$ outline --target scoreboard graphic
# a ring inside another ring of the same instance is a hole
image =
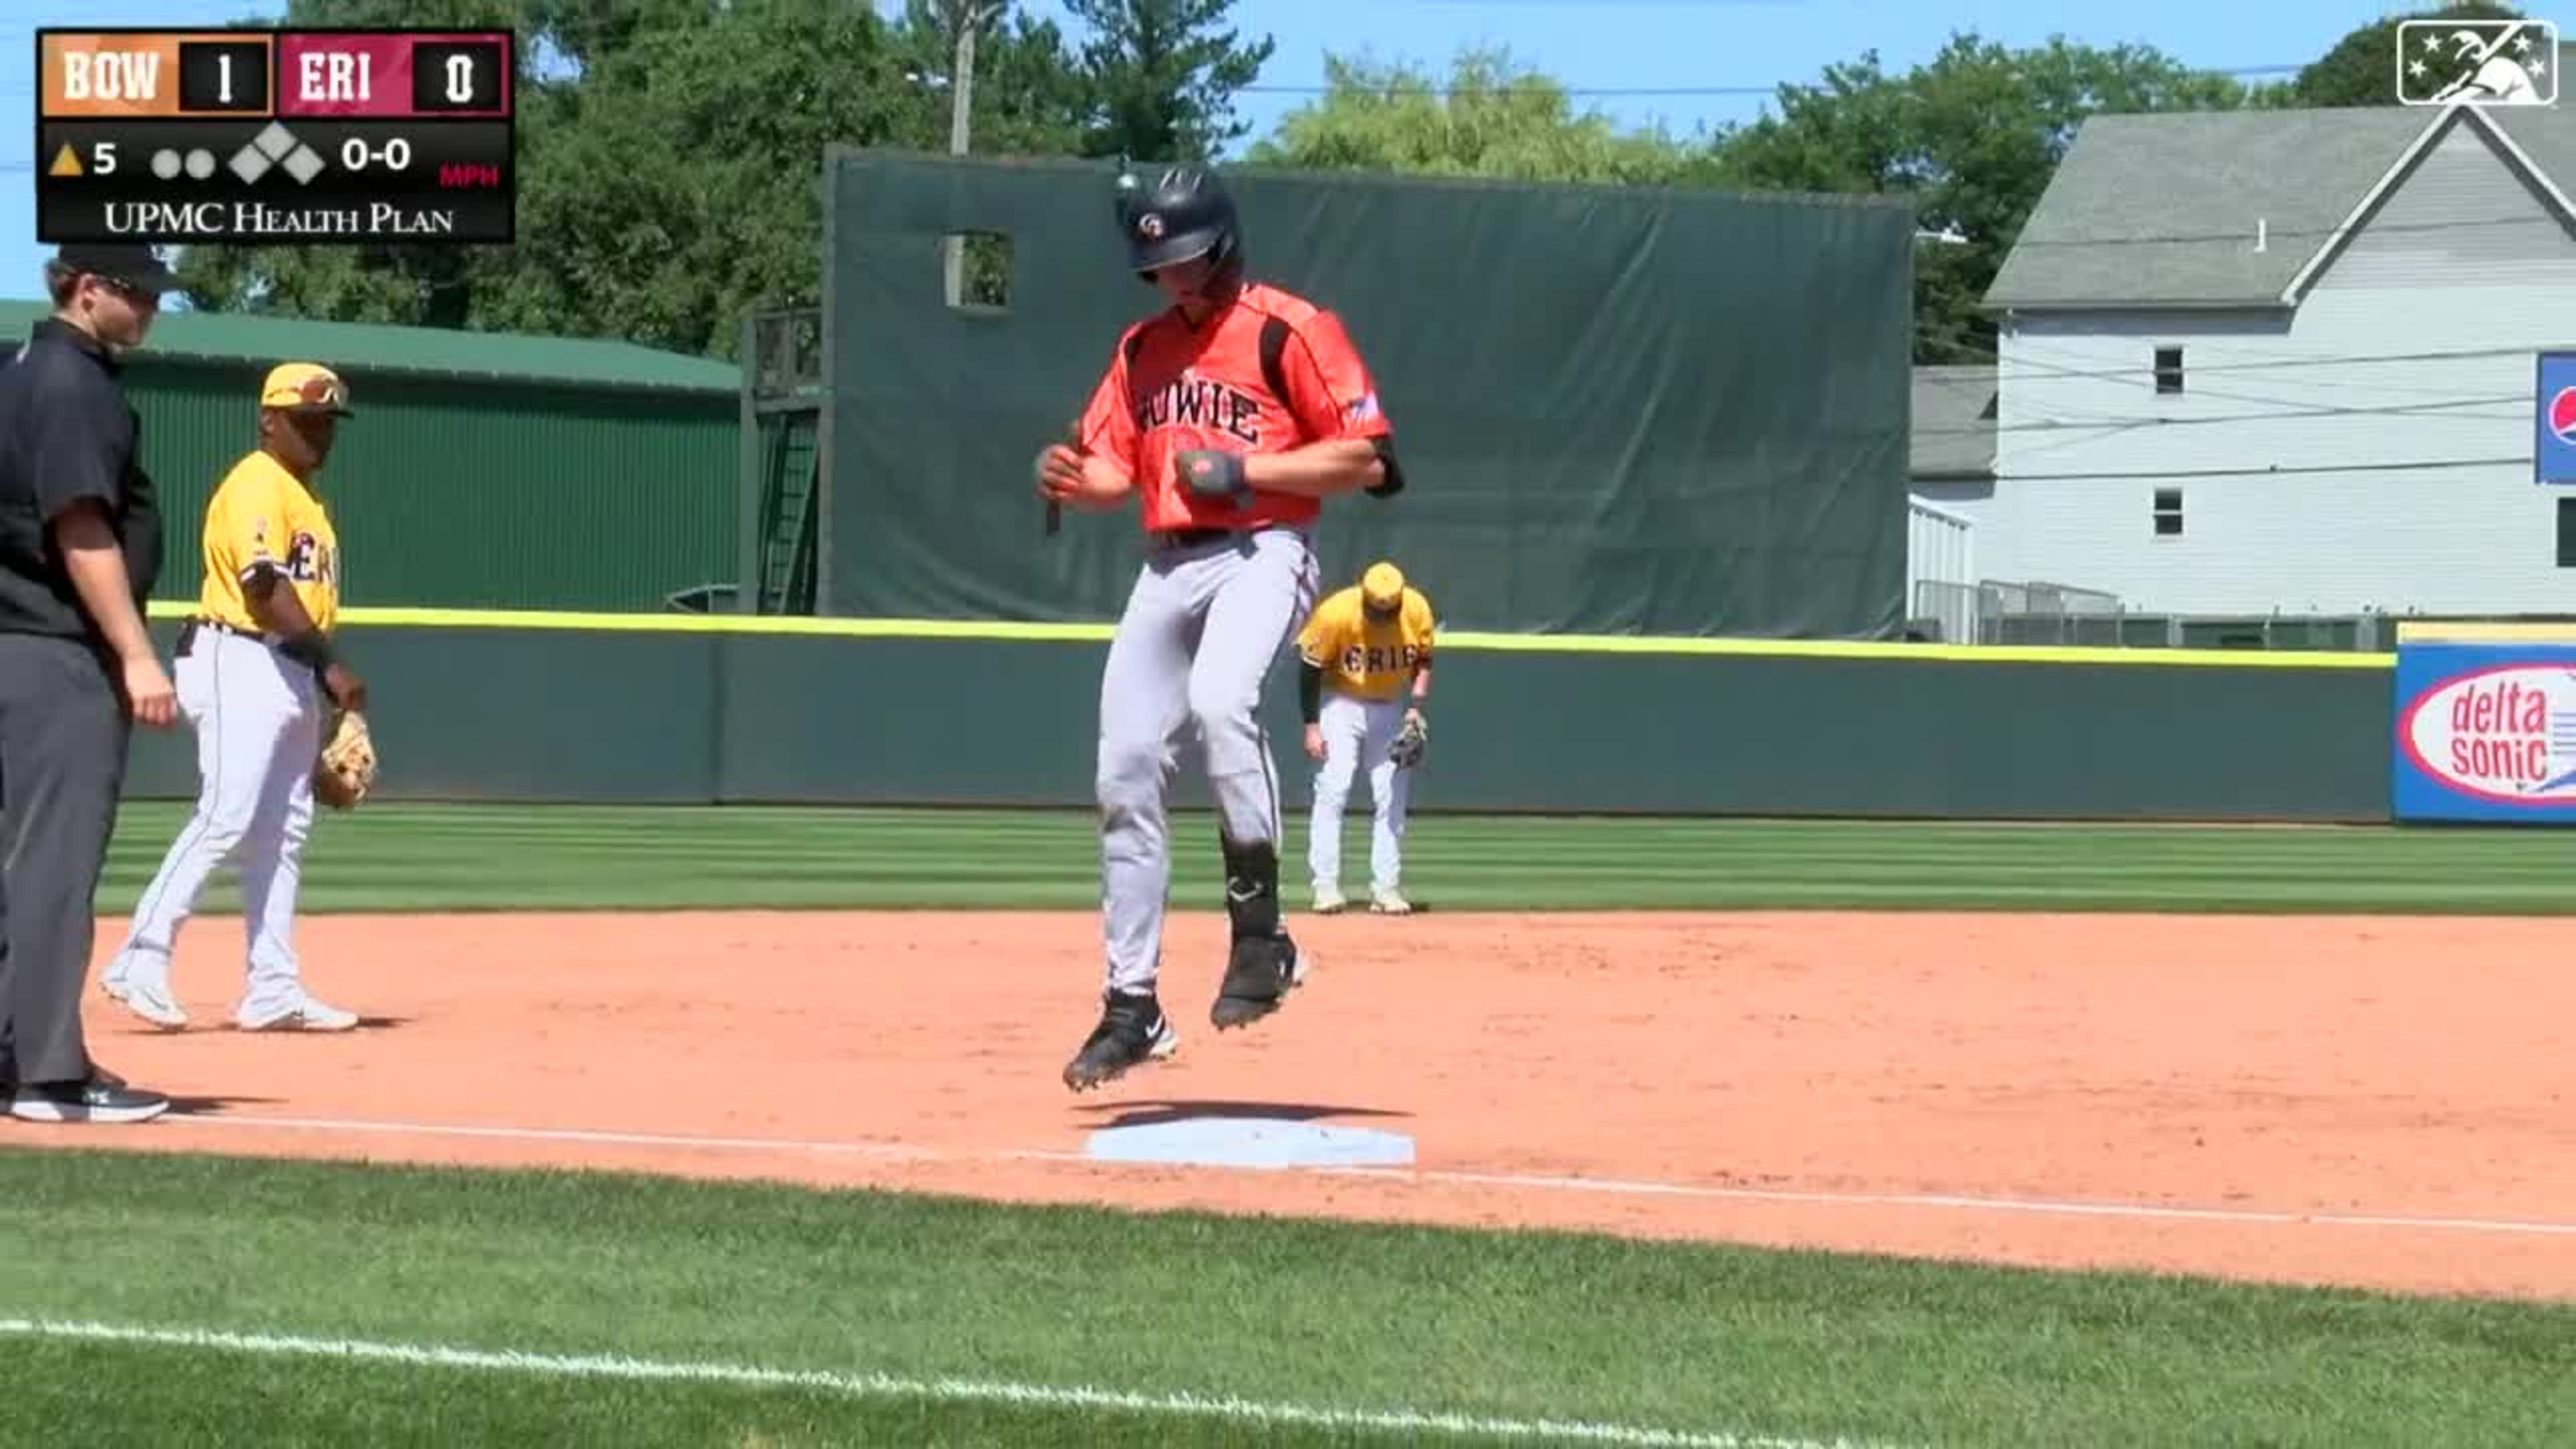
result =
[[[39,29],[36,156],[37,238],[43,242],[299,244],[512,242],[515,228],[514,40],[510,33],[332,29],[193,32],[133,29]]]

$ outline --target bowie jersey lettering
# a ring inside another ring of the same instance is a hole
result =
[[[1195,495],[1177,477],[1174,460],[1181,451],[1209,447],[1239,453],[1279,453],[1328,439],[1384,437],[1391,434],[1367,369],[1336,315],[1268,285],[1247,282],[1233,302],[1194,329],[1177,309],[1167,309],[1127,329],[1079,427],[1083,449],[1118,461],[1136,481],[1145,531],[1307,523],[1320,513],[1320,500],[1295,495],[1257,494],[1246,504]]]
[[[326,509],[306,486],[265,451],[253,451],[240,460],[219,484],[208,507],[204,531],[204,580],[200,604],[203,616],[247,633],[264,631],[247,604],[243,586],[262,563],[275,565],[289,581],[314,626],[326,632],[335,626],[338,602],[338,546]]]
[[[1397,617],[1383,621],[1370,619],[1365,611],[1362,588],[1353,584],[1318,603],[1298,638],[1302,660],[1322,671],[1327,689],[1358,698],[1381,701],[1393,700],[1409,686],[1415,668],[1430,657],[1436,624],[1428,598],[1410,586],[1404,589]]]

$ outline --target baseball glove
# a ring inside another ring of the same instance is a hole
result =
[[[364,714],[355,711],[335,710],[328,723],[314,771],[313,786],[316,798],[329,807],[343,810],[353,808],[368,796],[378,776],[378,758]]]
[[[1418,712],[1409,714],[1389,748],[1389,757],[1398,768],[1410,768],[1418,765],[1423,756],[1427,743],[1427,720]]]

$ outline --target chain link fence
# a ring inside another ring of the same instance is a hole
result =
[[[2053,581],[1988,580],[1971,584],[1927,579],[1916,582],[1909,636],[1918,641],[1989,646],[2168,648],[2382,652],[2394,649],[2398,622],[2430,616],[2369,613],[2341,615],[2248,615],[2133,611],[2111,592]]]

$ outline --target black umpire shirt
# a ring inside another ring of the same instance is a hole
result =
[[[70,637],[103,644],[103,636],[89,619],[47,526],[77,500],[95,500],[104,507],[121,547],[138,611],[153,589],[162,560],[162,523],[152,483],[139,464],[141,422],[116,380],[122,367],[96,339],[56,318],[37,322],[27,345],[0,365],[0,631]]]

